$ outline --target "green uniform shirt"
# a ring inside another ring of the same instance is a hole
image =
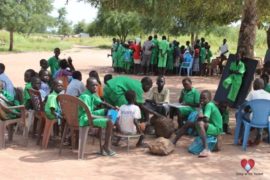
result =
[[[188,91],[184,89],[181,91],[181,95],[183,102],[183,103],[194,104],[199,104],[200,102],[200,93],[197,89],[193,87],[190,91]]]
[[[203,46],[200,50],[200,56],[199,54],[200,58],[200,61],[201,63],[205,63],[206,57],[206,50]]]
[[[237,75],[241,76],[241,79],[246,70],[245,65],[241,60],[240,60],[237,66],[236,61],[233,61],[230,65],[230,70],[235,71],[237,71],[241,74],[234,74]]]
[[[49,57],[48,64],[49,65],[51,72],[51,73],[53,76],[58,69],[59,71],[59,60],[54,56],[50,58]]]
[[[223,128],[223,124],[222,117],[219,110],[215,104],[212,102],[207,103],[203,108],[202,107],[203,111],[204,116],[206,116],[209,120],[209,124],[211,124],[217,128],[219,132],[222,132],[223,131],[222,126]]]
[[[105,114],[105,109],[102,109],[96,110],[96,107],[102,103],[102,101],[99,96],[95,93],[92,93],[88,90],[87,90],[79,96],[79,99],[83,101],[85,103],[92,115],[100,116],[104,116]],[[79,110],[78,117],[79,115],[79,126],[88,126],[89,124],[88,118],[86,113],[85,113],[84,109],[80,107]]]
[[[1,94],[5,97],[7,101],[12,102],[14,102],[14,96],[13,96],[8,92],[6,90],[2,90]]]
[[[125,92],[127,92],[129,90],[133,90],[136,94],[136,102],[141,104],[144,103],[144,99],[143,97],[144,91],[143,91],[141,82],[137,80],[124,76],[118,76],[108,81],[106,86],[104,89],[104,99],[109,103],[115,106],[120,106],[127,103],[126,99],[125,98]]]
[[[28,89],[31,89],[32,87],[31,83],[29,82],[27,83],[26,83],[23,93],[24,97],[23,95],[23,101],[25,106],[29,106],[25,103],[27,103],[27,101],[31,99],[30,95],[28,91]]]
[[[52,93],[48,95],[47,101],[45,105],[45,111],[47,118],[51,120],[56,119],[55,115],[51,113],[51,108],[54,108],[55,110],[55,112],[59,112],[60,108],[58,102],[57,103],[57,98],[58,94],[54,91]]]
[[[211,63],[211,61],[212,53],[210,49],[207,50],[206,60],[207,58],[207,63]]]
[[[270,84],[267,84],[264,90],[270,93]]]
[[[173,55],[174,51],[174,47],[172,46],[173,47],[169,47],[168,51],[167,64],[167,69],[169,70],[173,70],[174,66],[174,59]]]
[[[156,65],[157,63],[157,61],[158,57],[157,59],[158,55],[158,47],[159,41],[158,40],[154,38],[153,40],[152,38],[152,44],[155,46],[152,48],[151,63],[151,64]]]

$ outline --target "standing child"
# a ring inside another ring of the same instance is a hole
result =
[[[118,114],[117,128],[122,134],[133,135],[138,133],[142,134],[139,139],[136,146],[141,146],[143,142],[144,136],[140,127],[138,120],[141,119],[141,114],[140,109],[136,104],[135,106],[136,94],[134,91],[130,90],[125,93],[125,97],[128,103],[124,105],[121,106],[119,111]],[[117,144],[119,143],[120,139],[120,137],[117,142]]]
[[[174,52],[174,45],[171,43],[169,46],[167,58],[168,59],[167,62],[167,68],[168,74],[172,74],[173,73],[174,63],[174,56],[173,58]]]
[[[103,91],[102,84],[100,80],[99,75],[97,72],[98,71],[92,70],[94,71],[90,71],[89,74],[89,78],[95,78],[97,81],[98,82],[97,93],[99,97],[103,97]]]
[[[193,64],[193,68],[192,71],[193,69],[193,74],[195,75],[199,75],[200,71],[200,61],[199,57],[200,53],[200,48],[197,42],[194,46],[194,54],[193,58],[194,58]]]
[[[206,52],[207,56],[206,54],[207,68],[207,73],[206,74],[210,76],[211,76],[211,69],[210,71],[211,67],[211,63],[212,61],[211,60],[212,56],[212,52],[210,48],[212,47],[209,45],[207,45],[206,50],[207,54]]]
[[[128,45],[125,45],[124,61],[124,70],[127,75],[130,71],[130,70],[132,59],[131,57],[132,51],[130,50]]]
[[[55,56],[54,54],[54,56],[48,59],[48,65],[49,65],[52,76],[54,76],[55,72],[59,69],[59,60],[60,50],[59,48],[55,48],[54,51]]]
[[[140,67],[141,61],[141,47],[140,40],[138,37],[135,42],[137,42],[131,46],[131,48],[133,51],[134,68],[134,74],[139,74],[141,71]]]
[[[151,73],[155,74],[157,72],[156,68],[157,70],[158,55],[158,48],[159,50],[158,45],[159,43],[157,35],[154,35],[154,38],[152,40],[153,48],[152,48],[151,63],[150,61],[151,67]]]
[[[42,60],[41,58],[40,63],[41,70],[47,70],[49,66],[47,60],[43,59]]]
[[[169,44],[167,40],[166,41],[166,36],[162,36],[162,40],[160,41],[158,45],[159,47],[159,55],[158,59],[159,57],[158,66],[159,72],[161,75],[165,75],[167,60],[167,55],[169,47]]]
[[[201,76],[204,76],[205,74],[207,64],[206,59],[206,53],[205,44],[203,43],[201,43],[200,53],[199,58],[200,56],[200,68]]]

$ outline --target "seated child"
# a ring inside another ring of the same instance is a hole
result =
[[[71,95],[77,97],[78,97],[86,90],[85,86],[82,81],[82,75],[80,71],[74,71],[72,74],[72,79],[67,88],[66,93],[66,94]]]
[[[139,124],[138,120],[141,119],[141,113],[140,108],[136,105],[134,104],[136,100],[136,94],[134,91],[130,90],[125,93],[125,97],[128,103],[127,105],[122,105],[118,113],[117,129],[123,134],[131,135],[139,133],[142,134],[139,139],[136,146],[138,146],[142,145],[144,137],[144,136],[140,127]],[[119,143],[120,139],[120,137],[117,141],[116,145]]]
[[[111,150],[111,139],[113,127],[113,125],[112,121],[104,117],[104,118],[99,116],[105,116],[107,113],[107,109],[97,109],[97,105],[98,106],[102,104],[110,108],[114,108],[114,107],[107,103],[101,100],[97,95],[98,81],[94,78],[88,78],[87,81],[86,86],[87,90],[83,93],[80,95],[79,99],[83,101],[86,104],[90,111],[92,115],[93,119],[93,125],[97,127],[104,128],[106,129],[104,146],[103,144],[102,149],[102,155],[108,156],[112,156],[116,154],[115,152]],[[81,108],[79,108],[78,119],[79,117],[79,125],[80,127],[89,126],[89,120],[85,111]]]
[[[36,76],[31,79],[31,84],[32,88],[39,91],[41,96],[42,101],[44,101],[47,96],[44,90],[42,89],[41,88],[41,79],[38,77]]]
[[[15,94],[14,87],[14,86],[12,82],[9,78],[5,73],[5,65],[2,63],[0,63],[0,81],[4,82],[3,83],[3,89],[7,91],[7,93],[8,91],[10,95],[14,97],[16,93]]]
[[[32,88],[31,81],[31,80],[36,74],[36,72],[32,69],[28,69],[27,71],[26,69],[24,76],[24,80],[26,83],[23,93],[23,99],[24,105],[27,110],[32,109],[31,103],[31,99],[29,94],[28,89]]]
[[[103,97],[103,90],[101,82],[98,74],[97,71],[93,71],[95,70],[89,72],[89,78],[95,78],[97,80],[98,84],[98,86],[97,93],[99,97]]]
[[[199,135],[202,139],[202,144],[203,142],[204,149],[199,155],[199,157],[207,157],[210,153],[210,151],[206,142],[207,136],[207,135],[216,136],[220,135],[221,134],[223,129],[222,124],[222,117],[219,110],[215,104],[211,101],[211,92],[207,90],[205,90],[201,92],[200,97],[200,103],[202,107],[202,110],[198,116],[196,122],[188,122],[180,129],[176,132],[176,136],[172,143],[176,144],[179,139],[186,133],[189,128],[196,128],[197,131]]]
[[[61,110],[57,101],[57,97],[63,90],[63,82],[61,80],[55,79],[53,82],[53,92],[48,95],[47,101],[45,105],[45,111],[46,115],[49,120],[57,120],[59,125],[60,123],[61,125]]]
[[[50,94],[51,90],[51,88],[49,84],[50,80],[50,75],[48,71],[46,70],[40,70],[39,75],[40,80],[41,78],[41,85],[40,89],[41,89],[45,92],[45,96],[48,96]]]
[[[0,102],[1,106],[0,111],[0,116],[1,120],[12,119],[17,117],[21,114],[17,111],[15,110],[11,110],[7,108],[10,106],[15,106],[19,105],[19,101],[15,100],[14,101],[14,97],[10,95],[7,91],[3,89],[3,83],[4,82],[0,81]]]

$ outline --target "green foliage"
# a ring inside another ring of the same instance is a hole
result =
[[[72,31],[71,22],[69,22],[66,18],[67,13],[65,8],[61,8],[59,9],[58,10],[58,15],[57,22],[58,34],[67,35],[71,34]]]
[[[76,34],[82,33],[87,31],[87,26],[85,22],[86,21],[82,21],[78,22],[78,23],[74,25],[73,32]]]
[[[137,32],[138,32],[139,26],[140,20],[139,22],[139,17],[137,13],[129,12],[124,13],[126,12],[113,11],[105,12],[101,10],[100,9],[96,22],[96,30],[100,31],[104,34],[113,36],[117,36],[121,39],[120,40],[124,42],[126,38],[129,34],[133,34]]]

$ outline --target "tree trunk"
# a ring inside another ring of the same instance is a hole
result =
[[[12,51],[13,49],[13,32],[14,34],[13,30],[8,31],[10,32],[10,42],[9,51]]]
[[[196,33],[195,36],[195,41],[199,40],[198,39],[198,33]]]
[[[270,25],[267,31],[267,43],[268,49],[270,49]]]
[[[191,45],[194,46],[195,42],[195,38],[194,40],[195,37],[194,32],[191,32]]]
[[[239,34],[238,44],[237,53],[242,53],[243,56],[253,58],[254,56],[254,47],[256,38],[257,18],[257,11],[256,4],[257,0],[245,0],[242,15],[242,19]]]

